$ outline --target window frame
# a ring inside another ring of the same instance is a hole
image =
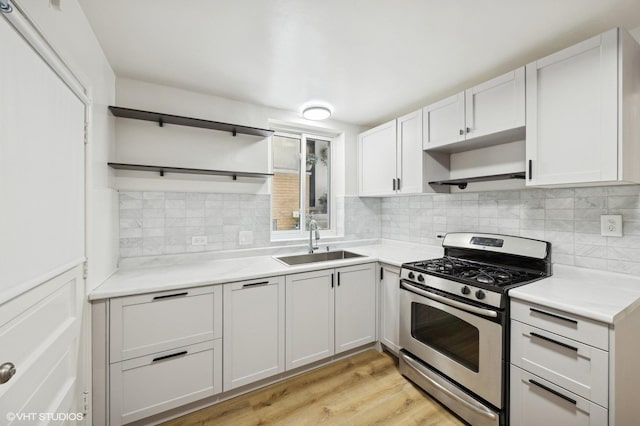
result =
[[[330,154],[328,192],[328,211],[330,228],[320,229],[320,237],[332,237],[337,236],[337,217],[335,187],[335,173],[334,160],[336,152],[336,138],[334,137],[302,131],[298,132],[276,130],[273,136],[279,136],[287,138],[294,138],[300,140],[300,153],[299,174],[300,172],[299,198],[300,202],[299,206],[300,218],[299,216],[300,229],[277,231],[270,225],[271,241],[303,240],[308,238],[309,231],[305,230],[307,214],[306,209],[308,203],[306,187],[306,181],[303,177],[306,172],[306,161],[307,157],[306,148],[308,139],[328,142]],[[273,203],[270,210],[270,224],[273,223]],[[276,170],[273,167],[273,153],[271,159],[271,167],[274,174]],[[271,182],[269,194],[273,195],[273,182]]]

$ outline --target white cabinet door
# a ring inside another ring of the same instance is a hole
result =
[[[380,342],[397,354],[400,349],[399,342],[399,268],[384,264],[380,266],[381,271],[380,290]]]
[[[515,70],[476,86],[465,91],[465,100],[466,112],[465,117],[466,127],[465,131],[467,140],[497,133],[524,126],[525,122],[525,71],[523,66]]]
[[[465,139],[465,95],[463,91],[458,94],[423,108],[423,149],[426,150],[466,140]]]
[[[340,268],[336,269],[335,318],[336,354],[375,341],[376,302],[376,291],[375,264],[371,263]]]
[[[526,70],[526,151],[528,163],[527,185],[546,185],[612,181],[617,179],[618,143],[618,51],[617,47],[618,31],[614,29],[527,65]]]
[[[562,388],[512,365],[510,380],[510,416],[512,425],[525,426],[555,425],[572,426],[600,426],[608,424],[607,415],[607,410],[592,402],[573,394]]]
[[[377,196],[394,194],[397,174],[396,165],[396,121],[393,120],[359,135],[358,140],[358,172],[359,196]]]
[[[423,163],[422,158],[423,154],[422,141],[423,131],[422,127],[423,123],[422,110],[418,110],[397,119],[397,158],[398,182],[396,188],[401,194],[421,193],[423,186],[422,180],[423,174]]]
[[[224,284],[224,378],[223,387],[225,391],[265,378],[284,371],[284,354],[285,282],[284,277],[272,277],[272,278]]]
[[[293,369],[330,356],[334,354],[334,290],[335,282],[334,269],[290,275],[286,277],[286,358],[286,370]]]

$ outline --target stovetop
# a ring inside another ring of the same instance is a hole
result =
[[[551,246],[548,242],[513,236],[476,233],[449,233],[444,238],[445,257],[406,263],[402,265],[400,276],[405,288],[413,287],[422,291],[436,292],[468,303],[491,306],[500,309],[504,309],[507,301],[507,293],[510,289],[551,275],[551,267],[550,256]]]
[[[402,267],[409,267],[415,271],[450,279],[460,282],[490,289],[504,287],[539,278],[544,275],[540,272],[530,271],[499,265],[476,262],[458,258],[445,256],[445,257],[415,262],[407,263]]]

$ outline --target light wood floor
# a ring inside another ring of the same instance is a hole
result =
[[[336,363],[229,400],[166,423],[165,426],[219,425],[313,425],[317,424],[338,425],[371,425],[376,424],[399,425],[463,425],[460,421],[403,377],[398,371],[395,358],[385,353],[369,350]]]

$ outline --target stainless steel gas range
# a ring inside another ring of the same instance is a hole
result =
[[[509,313],[507,290],[551,275],[551,243],[513,236],[473,233],[449,233],[444,238],[445,256],[441,258],[403,264],[400,275],[400,372],[441,402],[464,420],[475,426],[507,424],[508,386]]]

